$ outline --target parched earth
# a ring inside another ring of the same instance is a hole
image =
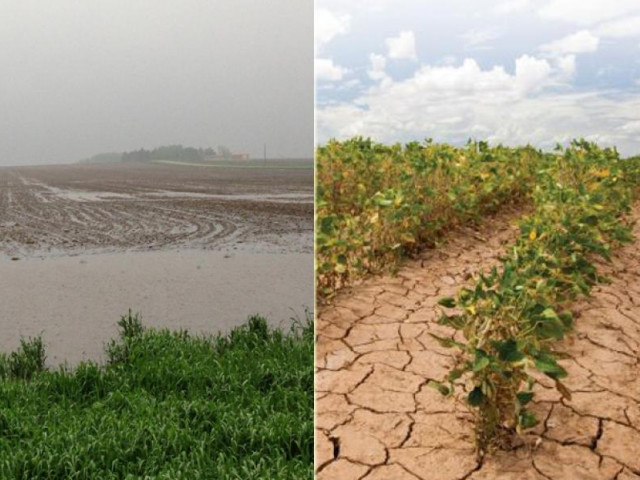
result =
[[[319,311],[317,323],[316,368],[316,471],[318,480],[523,480],[640,480],[640,226],[635,226],[636,242],[617,250],[612,262],[599,267],[613,282],[595,287],[590,298],[577,301],[573,308],[577,317],[575,330],[562,346],[571,356],[561,362],[570,374],[565,383],[572,392],[572,401],[563,400],[550,383],[537,386],[534,408],[541,422],[527,437],[520,448],[507,452],[498,452],[478,462],[474,453],[472,417],[461,401],[442,396],[426,384],[431,379],[442,379],[452,363],[452,352],[439,346],[427,333],[452,336],[453,331],[434,322],[440,314],[437,299],[454,294],[474,273],[496,265],[507,244],[515,239],[517,212],[508,212],[492,219],[478,231],[467,229],[456,232],[443,247],[426,252],[420,259],[407,263],[396,276],[370,279]],[[640,220],[640,206],[632,214]]]
[[[63,252],[157,250],[181,246],[203,248],[239,248],[251,243],[268,250],[292,252],[311,252],[313,225],[313,179],[311,163],[301,161],[283,169],[207,167],[151,164],[119,164],[69,165],[0,168],[0,250],[10,256]]]

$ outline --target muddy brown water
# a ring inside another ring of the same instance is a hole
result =
[[[195,333],[223,332],[243,322],[255,312],[267,317],[272,325],[288,328],[292,317],[304,318],[305,311],[313,308],[313,169],[248,169],[191,167],[171,165],[70,165],[41,167],[0,168],[0,323],[2,352],[17,348],[20,338],[41,334],[47,346],[48,365],[74,364],[83,359],[103,360],[104,344],[117,333],[117,319],[130,308],[141,315],[146,326],[184,328]]]

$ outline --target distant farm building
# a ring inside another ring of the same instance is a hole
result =
[[[203,161],[230,160],[245,160],[250,159],[249,153],[233,153],[228,157],[218,154],[214,154],[204,155],[202,158]]]

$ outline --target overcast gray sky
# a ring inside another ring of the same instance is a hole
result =
[[[125,151],[177,143],[187,146],[225,146],[261,157],[265,141],[270,156],[297,157],[313,155],[313,2],[309,0],[59,0],[52,2],[30,0],[0,0],[0,165],[38,164],[71,162],[100,152]]]

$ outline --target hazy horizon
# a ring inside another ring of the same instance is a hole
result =
[[[67,0],[51,3],[0,1],[0,16],[5,21],[0,33],[0,60],[4,68],[0,78],[0,103],[4,114],[0,121],[0,166],[69,163],[101,153],[130,151],[174,144],[197,148],[225,146],[235,152],[244,152],[261,159],[265,142],[269,158],[308,158],[313,156],[313,3],[288,0],[264,3],[243,0],[232,2],[191,0],[168,2],[105,0],[88,3]]]

